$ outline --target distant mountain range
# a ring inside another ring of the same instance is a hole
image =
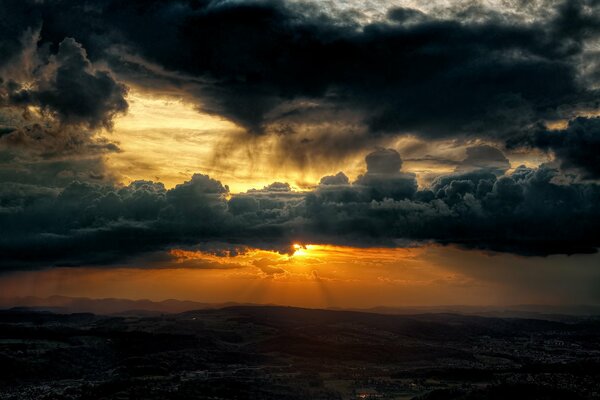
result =
[[[178,313],[195,310],[208,309],[218,309],[234,306],[252,306],[257,304],[232,302],[218,303],[208,303],[171,299],[160,301],[107,298],[98,299],[79,297],[53,296],[45,298],[29,296],[17,298],[0,298],[0,307],[5,309],[18,307],[22,307],[62,313],[72,313],[87,312],[103,315],[110,315],[119,314],[123,315],[150,316],[168,313]],[[330,308],[334,310],[359,311],[383,314],[407,314],[452,313],[496,317],[509,317],[555,319],[563,319],[572,316],[600,316],[600,306],[592,305],[523,305],[501,306],[475,306],[453,305],[451,306],[421,306],[399,307],[347,308]]]
[[[170,299],[162,301],[153,301],[145,299],[139,300],[112,298],[104,298],[98,299],[79,297],[53,296],[45,298],[29,296],[30,297],[10,298],[0,298],[0,308],[7,308],[22,307],[61,313],[75,313],[86,312],[103,315],[116,314],[149,315],[155,315],[163,313],[179,313],[192,310],[205,309],[214,309],[237,305],[242,305],[239,303],[207,303]]]

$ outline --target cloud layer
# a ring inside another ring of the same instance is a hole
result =
[[[597,206],[600,200],[600,189],[597,185],[564,182],[556,170],[543,166],[536,169],[518,167],[512,173],[498,176],[493,159],[490,167],[439,177],[429,189],[418,190],[414,175],[400,172],[401,158],[393,149],[380,149],[368,155],[368,171],[350,185],[342,174],[325,178],[312,192],[294,192],[286,184],[277,182],[262,189],[231,195],[227,187],[206,175],[196,174],[188,181],[167,191],[161,183],[138,181],[124,187],[74,182],[62,189],[40,185],[4,182],[0,184],[0,225],[4,228],[0,243],[3,270],[52,265],[82,265],[126,262],[133,257],[166,249],[216,243],[234,248],[247,246],[289,252],[293,243],[321,243],[360,246],[409,246],[431,242],[528,255],[545,255],[561,253],[595,252],[600,245],[600,213]]]
[[[423,10],[394,7],[373,20],[368,9],[337,11],[317,3],[259,1],[185,0],[139,2],[54,0],[44,1],[3,2],[0,47],[4,71],[17,62],[53,54],[42,70],[46,76],[32,89],[17,86],[24,82],[4,80],[5,96],[14,101],[41,106],[62,121],[87,123],[90,127],[109,126],[113,114],[125,111],[124,87],[105,72],[92,70],[90,62],[103,65],[127,83],[159,90],[179,91],[205,111],[228,119],[256,134],[307,132],[307,126],[338,125],[355,128],[347,135],[332,136],[323,150],[323,140],[294,141],[294,145],[282,146],[280,151],[293,155],[299,143],[334,157],[354,142],[353,152],[373,145],[382,136],[411,133],[428,139],[475,138],[519,148],[531,146],[554,153],[565,167],[574,166],[587,177],[598,178],[597,161],[592,157],[578,157],[578,150],[598,137],[594,121],[581,116],[584,111],[597,110],[600,58],[595,46],[600,38],[600,14],[597,0],[543,1],[518,10],[486,7],[478,2]],[[579,138],[574,140],[539,132],[548,121],[575,119]]]
[[[324,10],[317,3],[207,0],[137,1],[24,0],[0,2],[0,265],[6,270],[44,266],[117,263],[152,252],[213,242],[288,251],[293,242],[347,244],[355,246],[407,246],[430,242],[529,255],[592,252],[600,245],[600,189],[595,181],[600,178],[600,121],[598,117],[600,10],[598,0],[549,1],[516,14],[475,4],[433,12],[397,7],[373,20],[364,14]],[[286,182],[276,182],[261,189],[233,195],[223,183],[200,173],[169,191],[159,182],[137,181],[123,187],[112,179],[100,156],[120,150],[118,144],[98,135],[103,128],[110,130],[114,117],[127,111],[127,85],[179,94],[206,112],[231,120],[246,130],[246,137],[279,137],[279,157],[303,162],[313,154],[324,160],[367,151],[389,139],[410,134],[421,140],[452,140],[472,146],[451,175],[437,176],[428,188],[419,188],[415,175],[403,170],[402,158],[395,149],[380,148],[365,156],[366,172],[351,182],[343,172],[323,177],[318,186],[309,192],[294,192]],[[501,149],[516,151],[541,151],[556,156],[555,164],[513,169]]]

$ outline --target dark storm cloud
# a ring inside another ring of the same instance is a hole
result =
[[[111,128],[114,115],[127,111],[126,87],[115,80],[111,73],[99,69],[91,63],[84,48],[74,38],[66,37],[55,43],[44,42],[39,33],[44,20],[40,2],[15,2],[0,3],[0,29],[4,34],[0,39],[0,180],[60,187],[65,187],[74,180],[108,182],[114,177],[104,166],[101,158],[103,154],[121,151],[117,144],[98,134],[98,127]]]
[[[145,57],[170,69],[209,79],[211,83],[200,93],[205,108],[236,121],[254,132],[262,132],[266,126],[284,119],[291,112],[279,113],[277,108],[283,101],[305,98],[331,103],[360,112],[372,133],[408,131],[432,137],[445,137],[458,134],[504,136],[540,120],[560,116],[565,105],[571,106],[592,102],[597,94],[580,83],[576,56],[581,54],[584,41],[595,33],[590,22],[596,15],[586,16],[587,25],[580,27],[570,21],[570,16],[586,5],[583,1],[559,8],[553,20],[529,24],[493,19],[481,23],[434,19],[404,10],[390,11],[390,22],[375,23],[361,28],[351,24],[339,26],[325,19],[299,13],[296,9],[272,2],[231,3],[227,2],[207,2],[195,9],[181,5],[176,12],[173,3],[166,3],[143,10],[112,9],[115,17],[127,20],[136,30],[117,27]],[[140,32],[141,18],[159,19],[167,30],[157,42],[156,34]],[[306,109],[300,106],[293,112],[302,115]],[[398,23],[400,16],[402,21],[413,20],[411,24]]]
[[[39,28],[41,20],[41,9],[32,2],[26,1],[21,2],[17,1],[8,1],[0,3],[0,56],[0,68],[3,68],[12,63],[20,56],[27,44],[26,36],[31,35],[32,31]]]
[[[576,56],[582,52],[583,41],[595,33],[588,22],[588,29],[570,23],[569,16],[584,6],[583,2],[570,7],[562,6],[553,20],[529,24],[493,19],[481,23],[425,18],[420,14],[403,11],[390,11],[390,21],[376,23],[360,28],[350,23],[342,26],[310,14],[300,14],[297,9],[273,2],[206,2],[197,7],[161,3],[143,10],[134,7],[110,9],[116,19],[128,21],[128,26],[115,26],[144,57],[168,68],[211,80],[201,92],[204,108],[236,121],[254,132],[262,132],[266,126],[286,117],[277,108],[283,101],[305,98],[328,102],[360,112],[373,133],[407,131],[415,131],[423,135],[441,137],[458,134],[477,135],[505,135],[542,119],[561,115],[560,107],[593,101],[595,94],[579,82]],[[143,28],[154,29],[151,24],[141,24],[142,17],[165,27],[160,38]],[[294,112],[301,115],[305,109],[299,106]],[[402,21],[415,20],[410,24],[398,23],[400,16]]]
[[[554,152],[561,162],[564,169],[577,169],[583,172],[583,178],[600,179],[600,118],[588,118],[580,117],[570,121],[565,129],[549,130],[542,127],[533,130],[531,134],[515,139],[508,144],[512,146],[527,145],[545,150]]]
[[[509,161],[503,153],[498,149],[489,145],[481,145],[479,146],[470,147],[466,149],[466,158],[458,164],[455,171],[458,173],[462,173],[477,170],[488,170],[498,175],[503,175],[511,166]]]
[[[317,5],[266,1],[235,2],[211,0],[136,1],[124,2],[109,0],[90,2],[57,0],[42,2],[6,2],[2,31],[10,32],[0,46],[9,57],[16,52],[20,38],[11,32],[41,27],[39,47],[54,48],[67,37],[73,37],[87,49],[92,60],[103,60],[125,80],[179,89],[196,99],[202,110],[223,116],[255,133],[296,131],[297,121],[334,120],[344,115],[339,109],[356,114],[370,137],[407,132],[430,138],[469,136],[501,141],[510,140],[546,120],[574,117],[580,108],[595,108],[598,102],[597,57],[592,44],[599,39],[600,14],[597,0],[573,0],[533,7],[530,18],[517,18],[513,15],[475,5],[434,16],[406,8],[389,10],[387,19],[361,25],[346,16],[345,20],[324,14]],[[114,92],[106,91],[102,106],[90,113],[109,116],[123,108]],[[68,110],[54,98],[50,102],[62,116],[78,116],[77,111]],[[106,123],[110,118],[97,118],[92,120]],[[294,155],[290,148],[281,150]]]
[[[232,196],[226,185],[200,173],[169,191],[160,183],[138,181],[122,188],[109,179],[97,155],[118,150],[117,144],[93,136],[98,127],[110,127],[114,116],[127,110],[125,82],[183,92],[205,111],[225,117],[255,134],[296,137],[280,148],[300,165],[312,155],[343,158],[368,146],[384,143],[384,136],[407,132],[426,139],[466,138],[506,144],[510,147],[534,147],[556,154],[563,168],[581,170],[586,178],[598,178],[598,118],[575,118],[580,111],[598,108],[598,61],[593,44],[599,39],[599,3],[594,0],[566,1],[531,19],[515,19],[477,7],[436,16],[405,9],[390,10],[387,19],[365,25],[323,14],[315,5],[267,1],[143,1],[17,0],[0,2],[0,265],[4,270],[44,266],[117,263],[157,250],[216,242],[286,251],[293,242],[389,246],[431,242],[530,255],[595,251],[600,245],[600,188],[592,183],[576,183],[548,166],[531,169],[522,166],[509,174],[507,157],[491,146],[473,146],[453,174],[436,178],[428,188],[419,190],[415,175],[402,171],[402,159],[395,150],[381,148],[366,156],[366,171],[351,184],[345,175],[328,176],[312,192],[296,192],[283,182]],[[547,130],[545,120],[571,119],[566,130]],[[26,112],[29,105],[42,109],[42,117]],[[328,129],[343,130],[348,124],[353,128],[335,136]],[[313,135],[297,134],[308,124]]]
[[[100,157],[103,154],[120,151],[118,144],[98,135],[98,127],[111,128],[114,116],[127,111],[126,87],[117,81],[109,71],[100,68],[89,60],[86,50],[72,35],[64,35],[55,41],[41,35],[42,26],[54,25],[52,21],[57,21],[53,13],[59,12],[61,5],[56,2],[50,4],[34,1],[8,1],[0,3],[0,181],[12,179],[24,183],[40,183],[64,187],[75,179],[87,181],[110,181],[111,174],[107,173]],[[47,8],[56,10],[49,14]]]
[[[63,188],[69,185],[75,180],[84,182],[111,183],[117,180],[106,167],[101,157],[93,156],[93,157],[58,159],[39,159],[31,160],[31,154],[26,154],[23,158],[20,152],[12,150],[0,150],[0,183],[17,183],[55,188]]]
[[[292,243],[322,243],[361,246],[402,246],[430,242],[529,255],[593,252],[600,246],[600,213],[597,206],[600,200],[600,188],[595,184],[562,183],[557,171],[544,166],[534,169],[519,167],[511,174],[499,176],[493,171],[482,169],[439,177],[428,189],[417,191],[415,177],[390,167],[400,165],[399,156],[389,149],[380,149],[369,155],[369,160],[378,160],[377,166],[351,185],[340,178],[333,184],[322,184],[311,192],[295,192],[278,183],[242,194],[230,195],[227,187],[206,175],[196,174],[188,181],[167,191],[161,183],[138,181],[125,187],[79,182],[75,182],[62,189],[36,184],[5,182],[0,184],[0,225],[4,234],[0,237],[1,265],[5,270],[53,265],[80,265],[122,263],[134,257],[175,247],[194,248],[215,242],[233,248],[249,246],[285,252],[290,250]]]
[[[600,199],[600,188],[593,184],[562,184],[555,182],[558,171],[543,166],[537,169],[518,167],[513,174],[497,177],[495,171],[481,169],[466,173],[458,173],[440,177],[434,181],[429,189],[414,192],[406,191],[387,192],[385,198],[362,197],[356,193],[360,188],[355,185],[335,191],[329,190],[319,190],[307,195],[306,204],[313,231],[336,238],[354,238],[355,242],[378,241],[394,246],[397,239],[432,241],[440,243],[453,243],[467,247],[512,252],[524,255],[584,252],[594,251],[600,241],[597,225],[600,215],[595,205]],[[394,178],[390,178],[390,185],[394,184]]]
[[[118,113],[124,113],[127,109],[127,103],[125,99],[126,91],[125,87],[117,82],[106,71],[94,71],[85,51],[80,44],[72,38],[66,38],[58,45],[58,52],[50,58],[48,64],[40,66],[38,70],[34,72],[33,81],[24,82],[24,86],[17,82],[10,80],[5,86],[9,105],[24,106],[37,106],[54,116],[63,124],[81,124],[91,128],[96,128],[102,126],[111,127],[113,117]]]
[[[372,174],[394,174],[400,171],[402,164],[401,158],[398,152],[392,149],[379,149],[371,153],[366,156],[365,160],[367,167],[367,173]]]
[[[349,179],[343,172],[339,172],[335,175],[327,176],[322,177],[320,180],[319,185],[348,185],[349,183]]]
[[[362,187],[367,194],[367,198],[377,200],[381,200],[385,198],[412,198],[417,190],[417,186],[416,179],[414,174],[400,172],[402,161],[398,152],[392,149],[379,149],[366,156],[365,160],[367,167],[367,173],[358,177],[354,184],[358,187]]]
[[[2,263],[6,268],[17,268],[21,266],[57,264],[63,265],[98,264],[114,262],[144,252],[162,248],[170,243],[190,243],[204,237],[214,237],[226,231],[225,226],[228,222],[226,213],[226,203],[221,196],[227,191],[221,184],[204,175],[194,175],[191,180],[168,191],[159,183],[137,181],[124,188],[79,182],[74,182],[62,190],[43,190],[38,186],[15,183],[1,183],[0,223],[5,233],[0,240],[5,256]]]

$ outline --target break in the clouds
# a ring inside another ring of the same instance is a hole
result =
[[[390,149],[379,149],[367,156],[367,172],[351,184],[342,173],[324,178],[319,186],[311,192],[295,192],[286,184],[277,182],[264,188],[232,195],[226,186],[206,175],[196,174],[188,181],[167,191],[161,183],[138,181],[124,187],[75,182],[62,189],[19,183],[1,183],[0,209],[2,268],[11,269],[50,265],[78,265],[122,263],[135,256],[171,248],[192,247],[208,243],[217,243],[234,248],[253,247],[289,252],[292,243],[321,243],[360,246],[412,246],[431,242],[528,255],[544,255],[562,253],[595,252],[600,245],[600,213],[597,206],[600,199],[600,187],[590,183],[565,183],[557,170],[545,166],[535,169],[520,166],[511,173],[497,176],[497,154],[492,154],[488,168],[478,159],[480,167],[467,172],[441,176],[427,189],[418,191],[415,176],[401,171],[402,162],[398,153]],[[469,154],[491,153],[488,149],[472,150]]]
[[[600,246],[600,190],[595,180],[600,179],[598,105],[600,82],[600,5],[597,0],[541,1],[519,10],[487,7],[477,3],[419,8],[408,3],[368,10],[359,6],[340,9],[308,2],[190,0],[154,1],[25,0],[0,2],[0,264],[6,269],[40,266],[116,263],[138,255],[169,248],[211,242],[285,250],[292,242],[348,244],[358,246],[405,246],[432,242],[529,255],[591,252]],[[100,134],[112,128],[114,116],[128,112],[127,89],[134,86],[149,92],[178,93],[204,112],[222,117],[245,129],[245,138],[278,137],[278,157],[303,161],[313,152],[323,158],[342,158],[351,153],[367,154],[364,173],[353,180],[335,170],[309,192],[295,192],[283,181],[259,189],[233,195],[225,184],[200,173],[170,190],[158,182],[138,181],[123,186],[113,178],[100,157],[120,150],[118,143]],[[371,151],[375,145],[409,134],[426,141],[450,140],[471,144],[453,174],[436,177],[428,187],[418,187],[416,174],[404,170],[401,156],[394,148]],[[553,163],[536,167],[512,166],[502,150],[546,152],[556,158]]]

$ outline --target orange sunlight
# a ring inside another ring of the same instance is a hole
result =
[[[5,274],[0,280],[0,297],[9,297],[62,295],[76,297],[146,299],[157,301],[171,298],[212,303],[227,302],[273,304],[307,307],[355,307],[435,305],[466,305],[571,302],[582,301],[593,292],[598,278],[592,265],[598,261],[598,257],[568,256],[547,257],[545,266],[536,265],[536,259],[509,255],[496,255],[477,251],[431,245],[415,248],[360,248],[330,245],[293,243],[287,253],[245,247],[213,251],[174,249],[112,268],[57,268],[35,271],[22,271]],[[563,288],[571,286],[584,287],[575,294]],[[569,271],[571,280],[565,285],[565,271]]]

